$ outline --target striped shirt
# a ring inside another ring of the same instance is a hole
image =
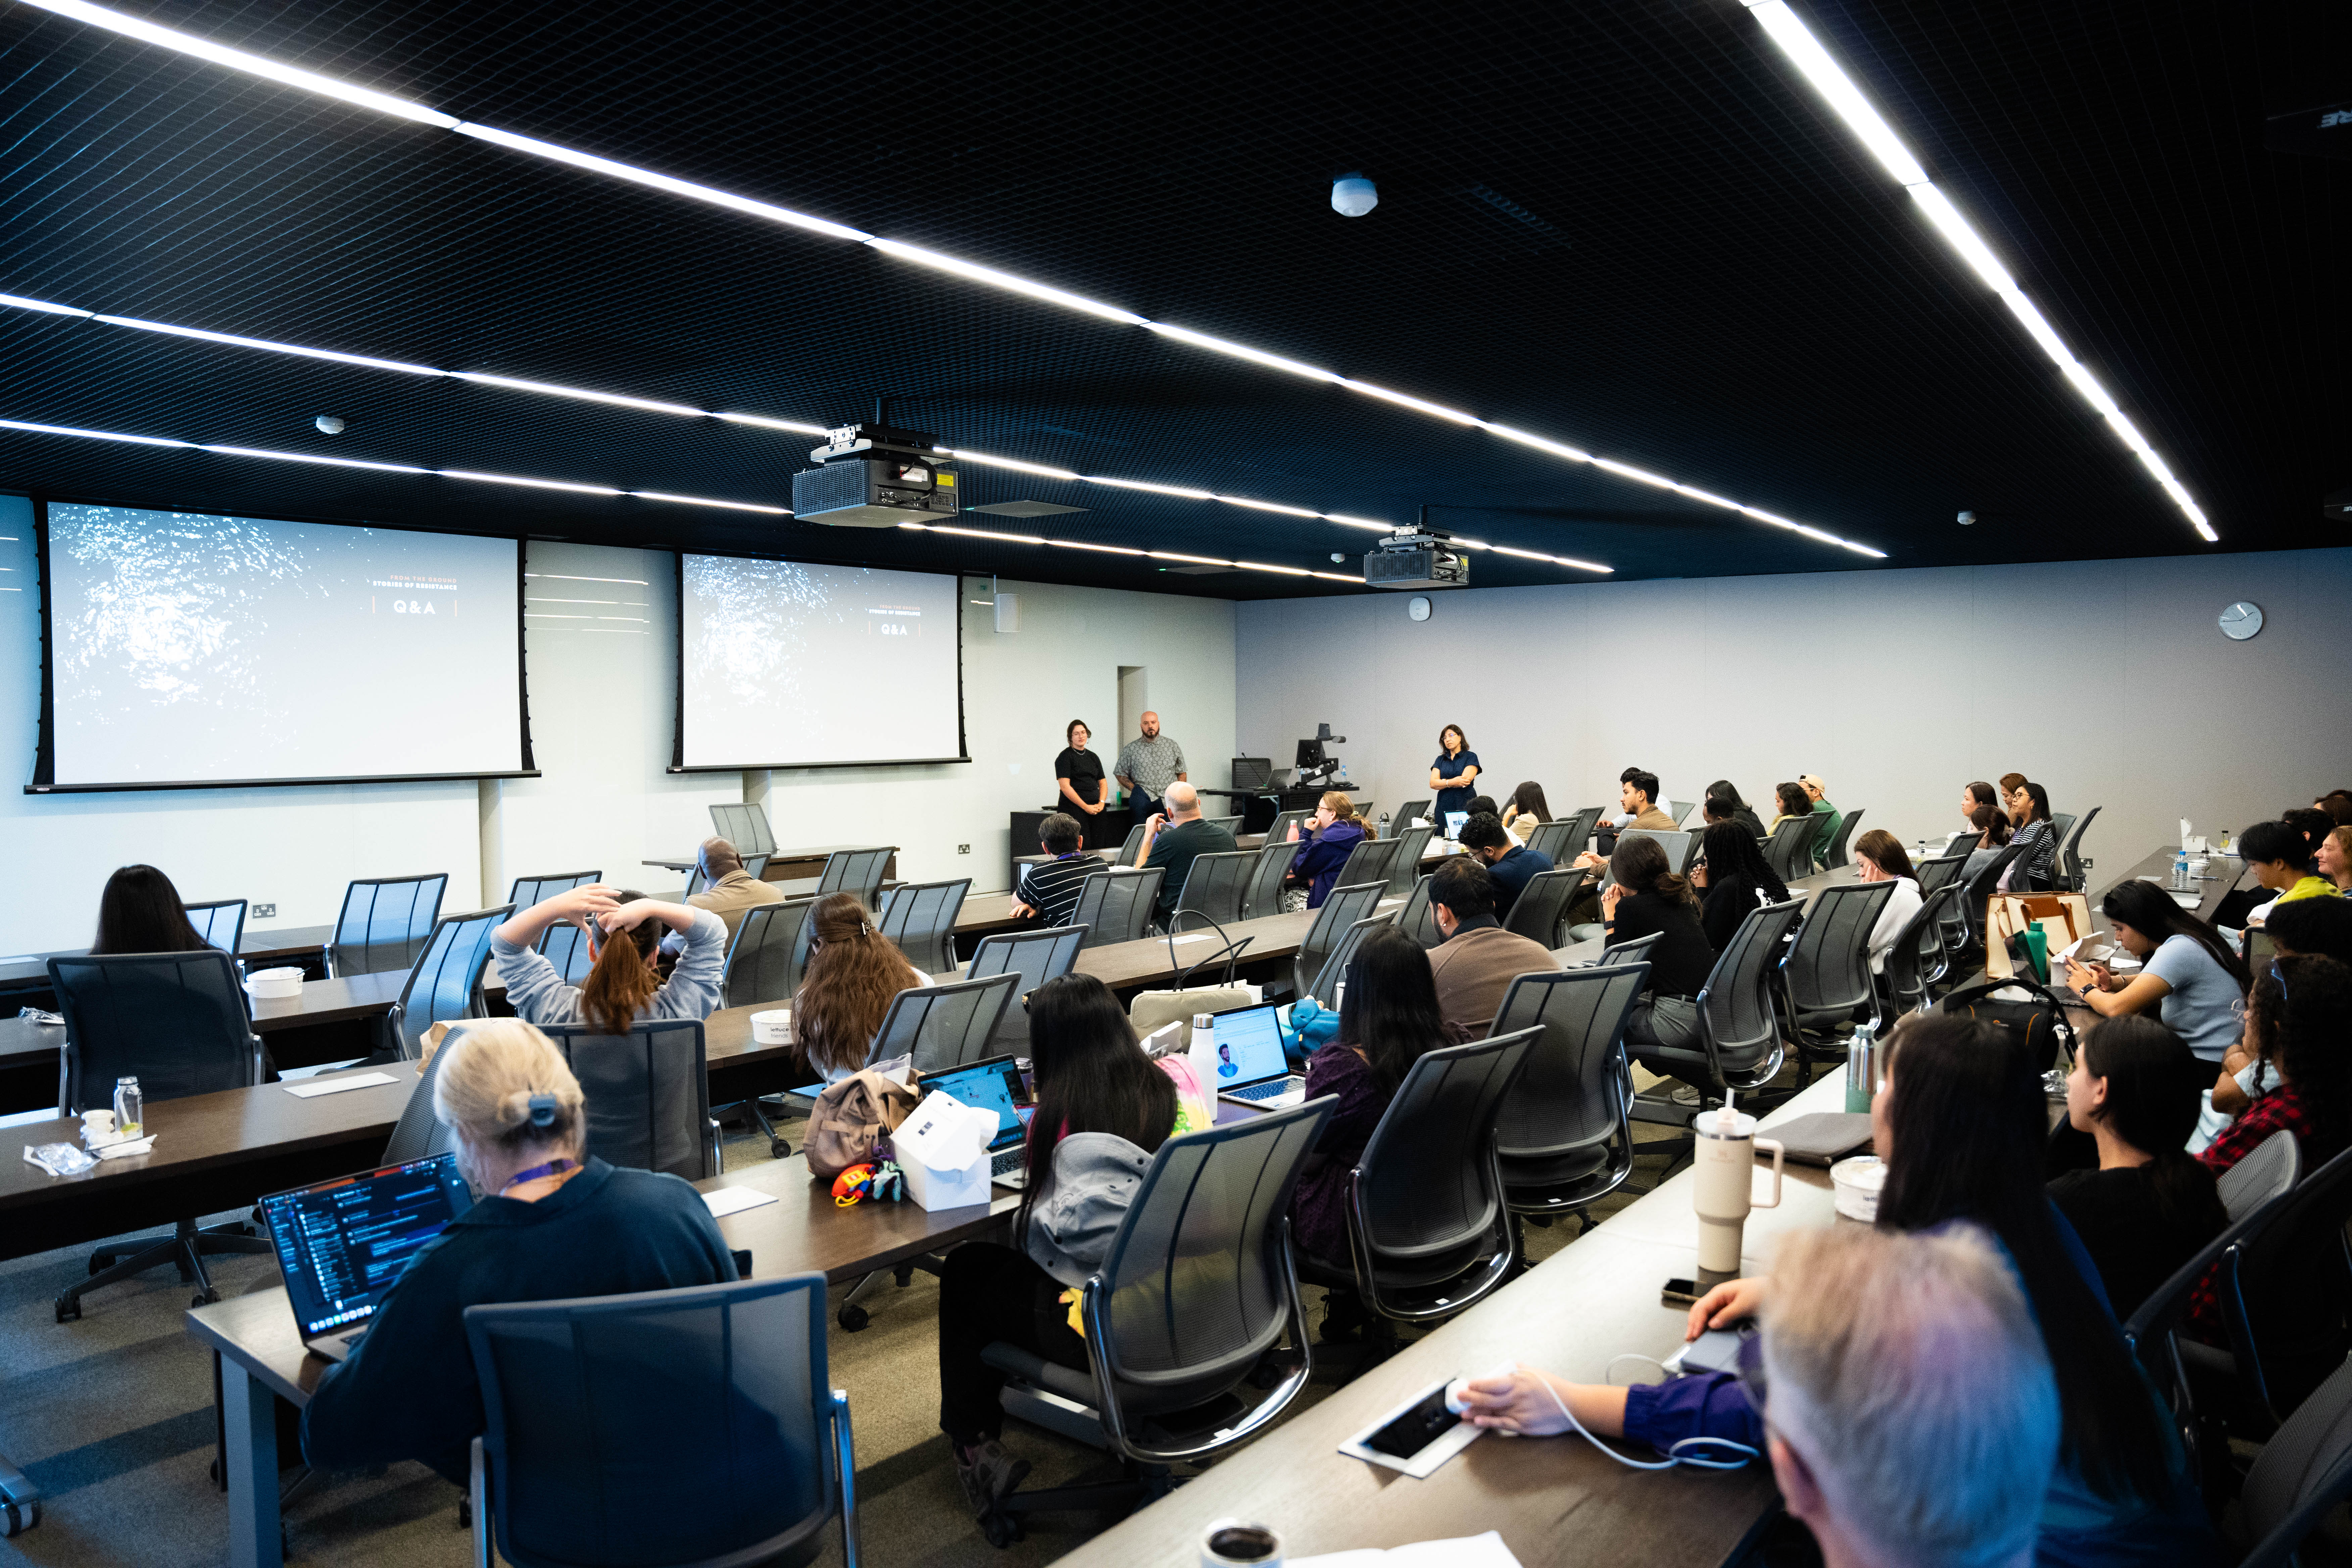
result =
[[[1067,925],[1075,914],[1085,877],[1108,868],[1099,858],[1082,851],[1076,851],[1043,863],[1024,866],[1015,892],[1020,901],[1039,910],[1043,924],[1051,927]]]

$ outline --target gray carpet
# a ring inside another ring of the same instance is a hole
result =
[[[168,1267],[89,1297],[80,1321],[57,1325],[50,1302],[58,1288],[84,1275],[88,1246],[0,1263],[0,1451],[29,1473],[44,1494],[44,1521],[36,1531],[0,1544],[0,1562],[97,1567],[221,1563],[227,1548],[226,1500],[208,1479],[215,1433],[211,1362],[182,1326],[192,1291]],[[871,1326],[859,1333],[831,1332],[832,1379],[852,1397],[866,1561],[887,1566],[1047,1563],[1114,1521],[1074,1515],[1035,1518],[1024,1541],[1001,1552],[989,1547],[964,1507],[937,1423],[936,1280],[918,1272],[911,1285],[873,1297]],[[287,1508],[289,1561],[457,1566],[467,1561],[469,1536],[457,1526],[457,1489],[417,1464],[398,1464],[381,1473],[316,1477]],[[1034,1466],[1031,1487],[1112,1479],[1117,1468],[1099,1452],[1015,1422],[1006,1441]],[[229,1258],[210,1266],[224,1295],[272,1287],[277,1270],[266,1258]],[[1322,1356],[1300,1409],[1335,1388],[1357,1353],[1348,1347]],[[735,1137],[726,1150],[730,1172],[769,1158],[764,1137]],[[1570,1242],[1565,1227],[1528,1230],[1530,1254],[1538,1261]],[[1645,1188],[1658,1177],[1660,1155],[1639,1157],[1633,1184]],[[1632,1201],[1628,1193],[1597,1205],[1601,1217]],[[1637,1138],[1667,1137],[1664,1130],[1636,1127]],[[839,1563],[837,1534],[822,1561]],[[1310,1311],[1319,1312],[1319,1292],[1308,1291]],[[798,1126],[782,1129],[797,1147]]]

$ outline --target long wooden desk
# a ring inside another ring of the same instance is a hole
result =
[[[845,1210],[834,1205],[828,1183],[812,1178],[801,1156],[695,1184],[701,1192],[740,1186],[774,1194],[778,1200],[719,1220],[729,1247],[751,1253],[753,1278],[819,1271],[835,1284],[998,1230],[1018,1205],[1018,1195],[994,1188],[991,1204],[929,1212],[910,1203],[865,1203]],[[304,1351],[284,1289],[277,1289],[229,1299],[185,1312],[189,1335],[218,1355],[226,1448],[225,1472],[230,1514],[230,1563],[236,1568],[276,1568],[282,1561],[277,1433],[271,1394],[305,1405],[330,1365]]]
[[[251,966],[266,966],[267,961],[283,961],[322,952],[335,930],[331,924],[318,926],[247,928],[239,942],[238,956]],[[46,961],[51,957],[76,957],[87,954],[87,947],[38,952],[0,964],[0,993],[20,990],[47,990],[48,983]]]

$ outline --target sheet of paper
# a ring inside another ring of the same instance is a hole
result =
[[[745,1187],[725,1187],[703,1194],[703,1200],[714,1217],[721,1217],[778,1201],[774,1194]]]
[[[1211,932],[1197,932],[1175,937],[1171,941],[1177,945],[1196,942],[1209,940],[1216,933]]]
[[[1518,1561],[1494,1531],[1477,1536],[1415,1543],[1385,1550],[1367,1549],[1287,1560],[1287,1568],[1521,1568]]]
[[[286,1084],[282,1086],[287,1092],[306,1099],[368,1087],[392,1084],[400,1081],[389,1073],[373,1072],[327,1081],[310,1081]]]
[[[101,1161],[142,1155],[152,1151],[155,1141],[154,1134],[134,1140],[127,1140],[100,1146],[94,1152]]]

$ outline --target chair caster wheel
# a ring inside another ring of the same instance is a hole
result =
[[[984,1537],[992,1547],[1002,1550],[1022,1540],[1023,1532],[1015,1521],[1002,1515],[992,1515],[982,1521]]]
[[[12,1500],[0,1500],[0,1538],[15,1537],[37,1526],[41,1518],[40,1503],[37,1498],[21,1502]]]
[[[205,1290],[194,1294],[191,1300],[191,1308],[199,1308],[216,1303],[221,1299],[217,1290]]]
[[[81,1313],[79,1302],[62,1292],[57,1299],[55,1304],[55,1315],[57,1322],[63,1323],[76,1321],[80,1319]]]
[[[845,1331],[856,1332],[866,1328],[870,1321],[868,1310],[861,1306],[845,1303],[837,1313],[837,1321]]]
[[[793,1152],[792,1147],[786,1139],[777,1137],[772,1141],[772,1155],[778,1160],[789,1159]]]
[[[460,1498],[457,1510],[458,1525],[460,1529],[470,1530],[473,1522],[471,1500],[469,1496]]]

